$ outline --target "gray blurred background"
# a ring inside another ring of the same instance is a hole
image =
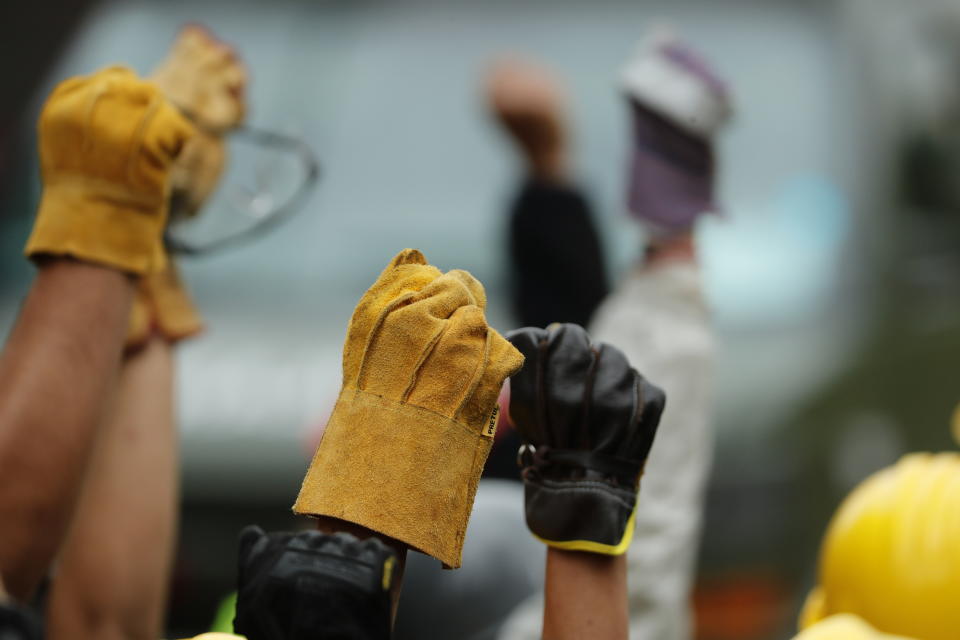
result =
[[[198,21],[238,48],[250,70],[250,123],[300,136],[317,150],[326,176],[302,215],[261,241],[224,254],[181,263],[209,327],[205,335],[181,346],[179,388],[184,461],[182,533],[170,620],[172,634],[201,631],[233,581],[235,535],[243,523],[292,527],[291,505],[318,432],[338,390],[340,345],[352,306],[389,258],[402,247],[417,247],[441,268],[466,268],[488,286],[490,322],[503,331],[513,327],[507,295],[505,208],[520,177],[512,152],[484,112],[480,89],[485,67],[509,51],[533,56],[557,70],[570,92],[578,175],[595,200],[613,274],[621,274],[638,255],[642,239],[622,212],[627,116],[613,86],[618,66],[648,27],[666,21],[706,54],[732,85],[737,118],[720,141],[722,214],[701,228],[704,272],[721,342],[717,400],[718,451],[711,486],[697,597],[701,640],[787,637],[814,572],[818,538],[838,499],[864,476],[909,450],[950,448],[948,421],[960,393],[960,216],[960,1],[838,0],[508,1],[384,2],[72,0],[2,8],[4,86],[0,105],[0,324],[9,328],[33,271],[20,255],[39,193],[33,124],[45,93],[62,78],[120,61],[146,74],[162,58],[181,24]]]

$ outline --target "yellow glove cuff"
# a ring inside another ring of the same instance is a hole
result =
[[[481,284],[465,271],[438,272],[418,251],[406,250],[397,255],[359,302],[352,317],[344,349],[342,391],[294,506],[297,513],[340,518],[379,532],[439,559],[445,566],[459,568],[465,533],[479,478],[496,428],[491,416],[504,379],[521,367],[523,355],[487,324],[483,312],[486,298]]]
[[[39,254],[66,255],[133,273],[140,274],[164,268],[166,260],[160,241],[164,219],[163,210],[166,205],[129,202],[121,196],[110,198],[102,194],[111,192],[111,185],[102,182],[99,189],[91,189],[90,180],[78,178],[74,180],[61,180],[45,186],[33,230],[24,251],[29,258]]]
[[[461,550],[481,471],[494,439],[480,431],[416,406],[399,404],[373,394],[355,389],[343,389],[306,476],[294,510],[299,513],[340,518],[404,542],[454,568],[461,565]]]

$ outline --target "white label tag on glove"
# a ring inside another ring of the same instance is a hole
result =
[[[481,433],[484,437],[491,438],[495,436],[499,411],[499,404],[493,410],[487,423]]]

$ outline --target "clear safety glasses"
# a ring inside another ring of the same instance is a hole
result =
[[[173,205],[165,238],[166,248],[173,254],[193,256],[215,253],[252,241],[283,224],[304,209],[321,176],[320,162],[312,149],[302,138],[267,130],[244,126],[233,130],[223,138],[227,154],[227,163],[216,189],[197,215]]]

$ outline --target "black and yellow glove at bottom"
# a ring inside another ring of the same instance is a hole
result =
[[[327,534],[315,531],[292,533],[283,532],[267,534],[259,527],[249,526],[241,533],[239,559],[239,585],[234,629],[249,640],[388,640],[391,632],[391,611],[390,590],[395,579],[396,553],[376,538],[361,540],[347,533]]]
[[[41,640],[43,636],[41,623],[33,612],[9,602],[0,602],[0,640]]]
[[[574,324],[555,324],[546,329],[526,328],[513,331],[505,337],[526,357],[523,369],[511,378],[510,415],[524,442],[518,457],[525,486],[525,514],[528,527],[538,539],[555,548],[612,555],[624,554],[632,539],[639,481],[665,404],[664,393],[641,376],[618,349],[602,343],[592,343],[584,329]]]

